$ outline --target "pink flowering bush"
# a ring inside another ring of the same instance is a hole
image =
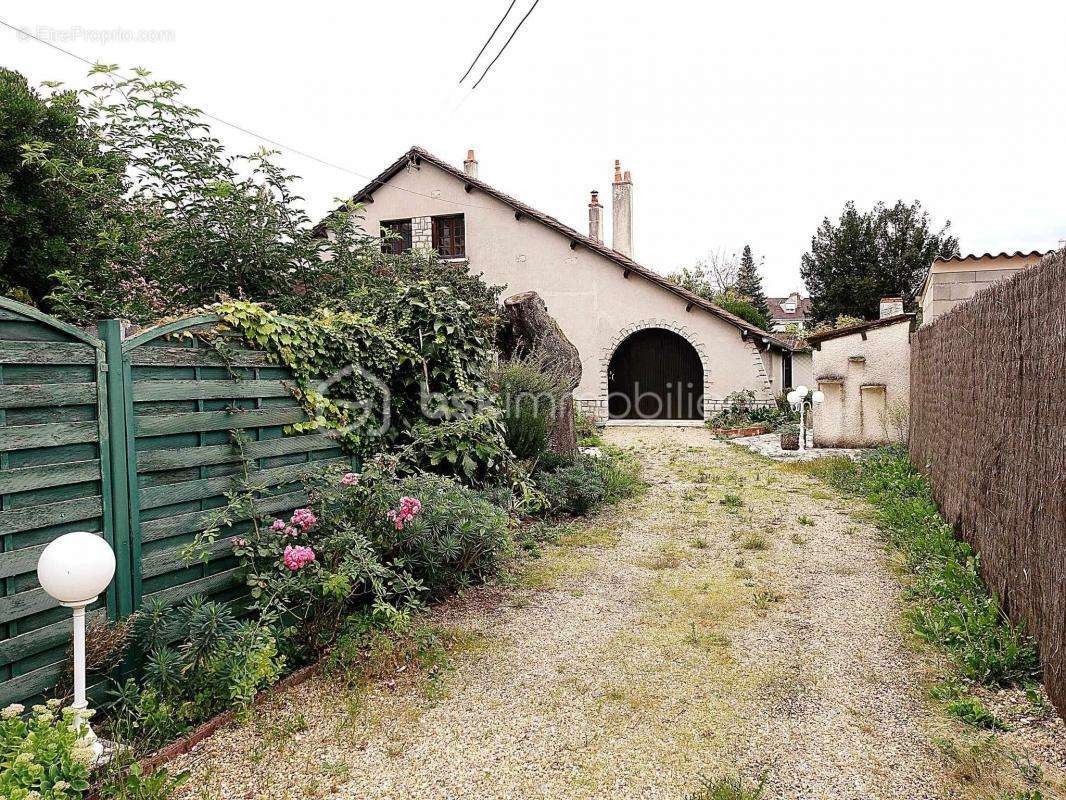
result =
[[[344,616],[365,610],[388,619],[420,603],[478,581],[492,574],[512,545],[506,513],[480,493],[448,477],[424,474],[406,478],[396,476],[397,458],[378,457],[360,473],[325,471],[307,483],[309,503],[286,517],[268,521],[234,539],[234,550],[246,568],[252,596],[263,618],[280,626],[299,657],[310,657],[333,644]]]
[[[390,509],[386,514],[387,519],[392,522],[397,530],[402,530],[405,524],[414,518],[421,511],[422,505],[418,499],[406,496],[400,498],[400,500],[398,508]]]

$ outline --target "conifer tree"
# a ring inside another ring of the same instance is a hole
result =
[[[743,249],[738,274],[735,290],[737,294],[746,299],[758,310],[765,320],[764,327],[769,328],[769,307],[762,286],[762,279],[755,261],[750,245],[746,244]]]

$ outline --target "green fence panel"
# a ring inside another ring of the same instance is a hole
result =
[[[216,520],[233,492],[243,486],[256,486],[256,510],[262,515],[284,515],[308,502],[300,481],[309,469],[332,463],[349,463],[334,439],[320,433],[287,435],[284,428],[308,418],[291,393],[292,371],[271,362],[266,353],[249,349],[244,342],[227,337],[222,348],[209,343],[219,324],[216,316],[202,315],[144,331],[122,342],[122,356],[125,388],[124,433],[128,446],[130,501],[128,505],[133,565],[133,602],[137,607],[150,597],[173,603],[197,593],[227,599],[243,593],[242,581],[229,539],[247,531],[251,521],[238,520],[214,543],[196,551],[208,555],[207,561],[186,559],[188,546]]]
[[[37,560],[47,543],[65,533],[81,529],[101,533],[118,552],[123,544],[115,540],[112,519],[109,434],[107,407],[108,391],[105,345],[101,339],[47,316],[31,307],[0,297],[0,707],[10,702],[32,700],[52,689],[65,670],[66,654],[71,632],[71,614],[41,590],[35,576]],[[118,614],[121,603],[114,585],[89,611],[93,619]]]
[[[248,530],[251,521],[239,518],[205,549],[206,559],[185,559],[189,544],[214,522],[234,491],[253,485],[257,516],[283,516],[308,502],[301,480],[310,471],[329,464],[350,464],[334,437],[321,433],[286,434],[286,427],[308,418],[292,395],[292,372],[229,334],[219,333],[219,319],[211,314],[193,317],[126,336],[118,320],[102,321],[96,337],[11,300],[0,298],[0,704],[31,701],[51,692],[64,673],[71,632],[70,613],[45,594],[36,581],[36,563],[47,542],[73,529],[100,532],[116,550],[115,582],[89,612],[94,620],[127,617],[150,598],[175,603],[195,594],[230,600],[246,594],[229,539]],[[222,334],[224,346],[211,345]]]

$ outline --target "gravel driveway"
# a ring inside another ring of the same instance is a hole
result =
[[[977,798],[1023,786],[1010,754],[947,758],[945,741],[981,745],[924,700],[938,670],[908,642],[900,621],[900,588],[874,531],[851,516],[858,508],[795,470],[768,462],[713,439],[703,429],[609,429],[608,440],[638,452],[652,487],[646,496],[605,513],[578,530],[569,543],[552,549],[515,585],[477,589],[433,613],[441,622],[477,633],[483,646],[457,658],[454,668],[431,694],[411,684],[387,682],[358,697],[325,676],[288,691],[257,710],[251,723],[222,730],[174,765],[193,770],[185,795],[192,798],[524,798],[684,798],[704,777],[768,775],[766,798]]]

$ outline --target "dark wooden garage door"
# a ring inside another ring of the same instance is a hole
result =
[[[684,338],[670,331],[654,328],[636,332],[623,341],[611,358],[608,375],[609,411],[611,419],[648,419],[671,420],[702,419],[703,370],[698,353]]]

